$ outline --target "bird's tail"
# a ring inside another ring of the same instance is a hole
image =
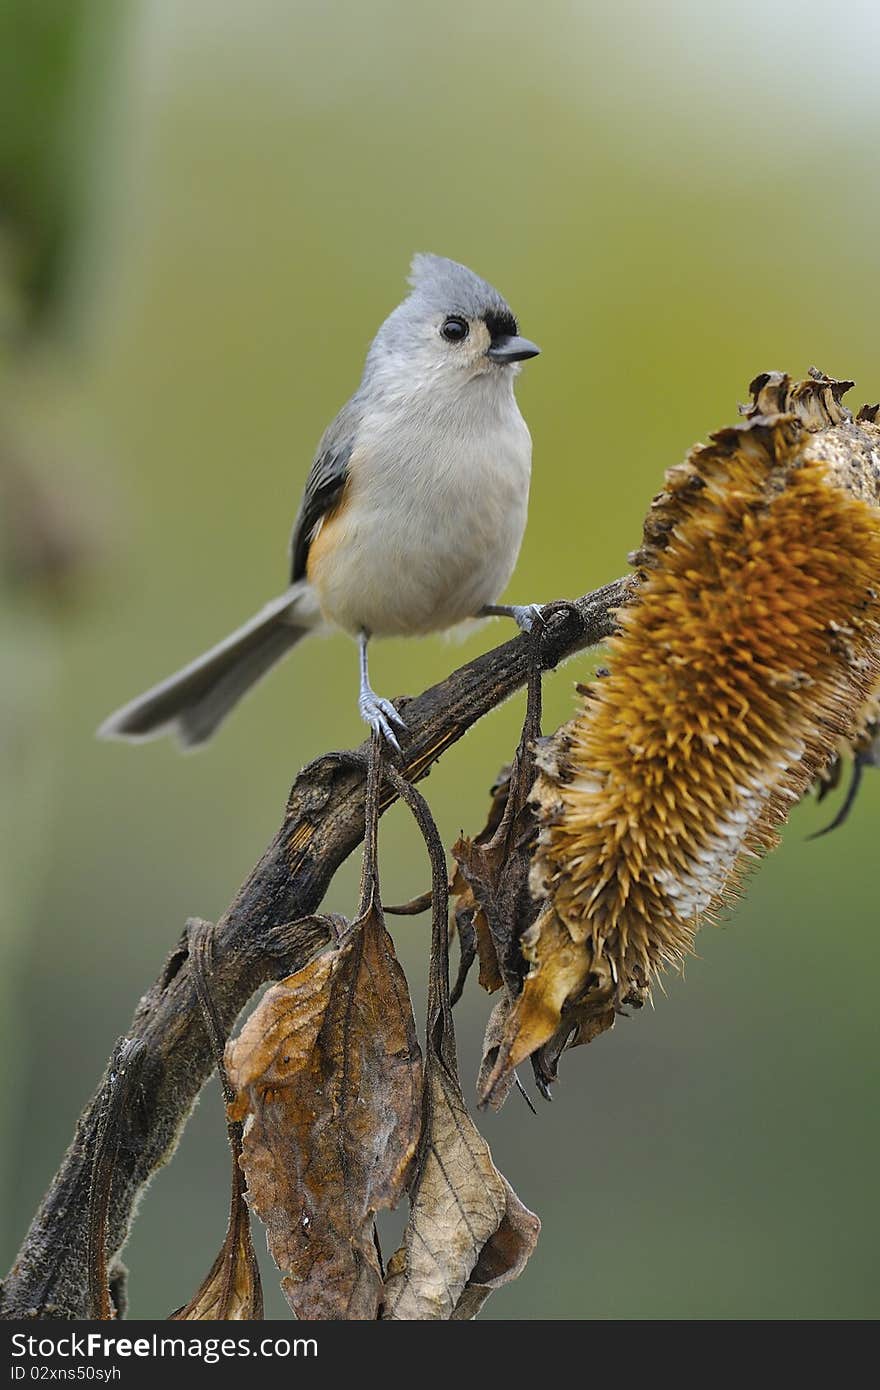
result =
[[[142,741],[173,731],[185,747],[194,747],[206,741],[247,691],[298,642],[321,622],[312,590],[303,581],[269,603],[231,635],[174,674],[109,716],[98,730],[98,737]]]

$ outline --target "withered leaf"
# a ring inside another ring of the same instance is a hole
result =
[[[515,1066],[531,1055],[537,1080],[545,1085],[556,1080],[559,1057],[565,1049],[586,1044],[613,1026],[620,1004],[640,1008],[648,997],[647,982],[637,969],[624,985],[615,981],[606,960],[591,962],[580,943],[574,942],[559,915],[548,905],[522,939],[523,956],[530,965],[522,990],[503,1019],[490,1018],[478,1088],[481,1101],[496,1110],[504,1101],[512,1083]]]
[[[532,778],[532,749],[524,737],[511,768],[502,770],[492,791],[493,799],[486,827],[475,838],[461,837],[451,849],[457,865],[452,891],[457,895],[456,921],[464,919],[472,927],[480,963],[480,984],[490,993],[504,985],[512,995],[518,993],[523,972],[518,940],[534,918],[535,907],[529,887],[530,847],[535,827],[527,804]],[[458,981],[454,998],[461,990]]]
[[[454,916],[460,951],[458,974],[451,993],[451,1003],[456,1004],[461,996],[467,976],[475,959],[479,959],[479,983],[489,994],[497,991],[503,984],[497,955],[485,911],[477,904],[473,890],[458,867],[453,878],[452,892],[457,901]],[[453,847],[453,855],[465,857],[471,854],[475,843],[462,836]]]
[[[523,937],[522,950],[530,968],[508,1018],[505,1042],[501,1045],[494,1075],[489,1078],[490,1087],[496,1085],[506,1070],[515,1068],[520,1062],[553,1037],[560,1025],[561,1014],[568,1000],[578,997],[590,983],[590,959],[581,944],[573,941],[565,925],[553,909],[548,907]],[[488,1099],[488,1090],[482,1099]]]
[[[495,1085],[490,1088],[490,1079],[494,1074],[501,1048],[505,1046],[511,1002],[506,993],[496,1004],[489,1017],[484,1037],[482,1055],[477,1082],[477,1092],[493,1110],[499,1110],[503,1105],[514,1082],[514,1069],[508,1069],[500,1075]]]
[[[468,1115],[458,1084],[435,1055],[428,1058],[426,1082],[426,1131],[416,1180],[411,1196],[411,1213],[403,1245],[389,1261],[383,1317],[394,1320],[448,1320],[474,1317],[491,1290],[518,1276],[536,1244],[541,1222],[521,1204],[492,1161],[489,1149]]]
[[[490,1291],[518,1275],[535,1246],[540,1227],[539,1219],[524,1208],[493,1164],[489,1148],[468,1115],[459,1084],[449,984],[446,877],[442,849],[426,805],[413,787],[406,794],[417,811],[431,853],[435,896],[429,981],[424,1115],[415,1176],[410,1189],[410,1215],[402,1245],[389,1261],[382,1318],[394,1320],[441,1320],[473,1317]]]
[[[261,1320],[263,1316],[263,1301],[260,1275],[251,1237],[250,1216],[244,1197],[244,1178],[235,1156],[233,1160],[232,1199],[227,1234],[220,1251],[204,1281],[189,1303],[172,1314],[170,1320]]]
[[[540,1231],[540,1220],[518,1198],[503,1175],[499,1175],[506,1193],[506,1209],[498,1229],[484,1247],[452,1315],[454,1320],[469,1320],[476,1316],[491,1292],[518,1277],[535,1247]]]
[[[232,1161],[230,1211],[224,1243],[207,1276],[189,1303],[171,1315],[171,1320],[260,1320],[263,1316],[263,1301],[260,1275],[252,1241],[249,1210],[245,1200],[245,1177],[240,1163],[243,1136],[241,1123],[228,1118],[227,1129]],[[225,1070],[223,1035],[212,988],[214,925],[200,918],[190,918],[187,923],[184,940],[202,1013],[203,1022],[214,1056],[222,1091],[228,1105],[235,1097]]]
[[[487,992],[492,993],[503,984],[496,951],[485,912],[477,902],[474,891],[459,863],[452,880],[451,892],[455,902],[455,923],[459,939],[460,953],[458,974],[451,993],[451,1000],[454,1005],[461,996],[467,976],[475,958],[479,957],[479,982]],[[511,765],[505,765],[500,771],[491,789],[491,800],[486,825],[473,839],[461,836],[452,849],[453,858],[469,857],[475,846],[484,846],[492,839],[504,815],[510,789]]]
[[[245,1121],[243,1161],[251,1205],[266,1225],[271,1254],[285,1275],[281,1285],[292,1308],[299,1318],[363,1320],[376,1318],[382,1293],[382,1274],[375,1242],[374,1219],[378,1209],[394,1206],[402,1195],[419,1136],[421,1105],[421,1061],[407,986],[378,906],[371,907],[339,945],[269,990],[227,1052],[226,1065],[237,1094],[230,1117]]]
[[[471,968],[477,955],[477,937],[474,922],[475,905],[472,893],[461,877],[460,873],[457,869],[449,889],[457,901],[454,916],[455,932],[458,938],[459,950],[459,959],[457,975],[452,987],[450,999],[453,1006],[460,1000]]]

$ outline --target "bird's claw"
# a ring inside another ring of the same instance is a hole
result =
[[[402,750],[395,731],[406,732],[407,726],[391,701],[377,695],[371,690],[360,695],[358,706],[361,717],[396,753],[401,754]]]
[[[541,605],[535,603],[526,605],[511,605],[510,614],[522,632],[529,634],[533,629],[536,623],[543,627],[545,624],[542,612]]]

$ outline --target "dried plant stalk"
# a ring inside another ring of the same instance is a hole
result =
[[[129,1233],[139,1198],[151,1175],[170,1158],[197,1095],[216,1062],[206,1034],[186,935],[170,954],[154,985],[141,997],[127,1033],[141,1051],[136,1102],[121,1110],[109,1201],[90,1203],[96,1145],[101,1140],[107,1103],[114,1091],[115,1057],[80,1116],[75,1135],[28,1230],[11,1270],[0,1285],[0,1318],[81,1318],[93,1316],[93,1283],[102,1284],[107,1263],[115,1307],[124,1302],[124,1278],[118,1255]],[[313,916],[338,868],[363,837],[365,825],[364,762],[331,753],[303,769],[292,789],[282,825],[214,930],[212,988],[219,1026],[227,1034],[250,997],[265,982],[299,970],[332,940],[324,920]],[[409,736],[402,775],[417,781],[481,718],[525,684],[534,661],[532,640],[522,634],[481,655],[405,705]],[[619,580],[563,606],[540,633],[540,661],[544,671],[609,635],[631,581]],[[109,1254],[92,1281],[82,1252],[91,1245]],[[385,788],[380,808],[383,812],[396,797]]]

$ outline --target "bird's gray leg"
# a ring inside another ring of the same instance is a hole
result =
[[[398,730],[405,731],[406,725],[391,701],[378,696],[372,689],[369,682],[367,648],[370,634],[363,630],[358,636],[360,667],[360,684],[358,704],[359,712],[363,720],[382,737],[400,754],[401,749],[395,733],[395,725]]]
[[[512,618],[523,632],[529,633],[534,626],[535,622],[543,622],[541,604],[519,605],[490,604],[482,607],[477,616],[481,617],[496,616],[504,616]]]

